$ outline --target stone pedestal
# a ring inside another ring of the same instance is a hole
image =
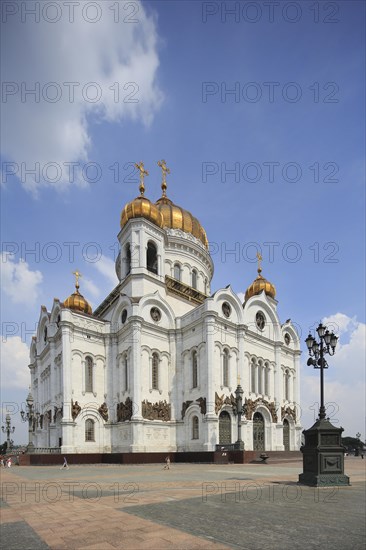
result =
[[[344,429],[335,427],[326,419],[318,419],[314,425],[308,430],[304,430],[305,440],[305,445],[300,449],[303,454],[303,473],[299,475],[299,483],[311,486],[333,486],[350,485],[349,477],[344,474],[344,449],[341,443],[341,435]]]

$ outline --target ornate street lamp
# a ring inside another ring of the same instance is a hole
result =
[[[303,454],[303,473],[299,475],[299,483],[312,486],[330,486],[349,485],[349,477],[344,474],[344,448],[341,442],[341,435],[344,429],[333,426],[327,418],[324,402],[324,371],[328,366],[325,355],[334,356],[338,338],[334,333],[329,331],[321,322],[316,330],[319,340],[309,334],[305,341],[309,352],[308,366],[320,369],[320,405],[318,418],[311,428],[303,431],[305,442],[300,450]]]
[[[29,442],[27,448],[27,452],[30,453],[34,451],[34,445],[32,439],[33,425],[33,421],[35,417],[34,404],[34,400],[30,391],[26,400],[27,407],[26,405],[27,411],[21,410],[21,416],[23,421],[28,421],[28,426]]]
[[[5,426],[1,427],[3,433],[6,433],[7,437],[7,451],[8,451],[12,448],[13,444],[13,442],[10,438],[10,434],[15,432],[15,426],[11,427],[11,419],[10,414],[7,414],[5,420]]]
[[[324,355],[328,354],[332,356],[335,354],[335,350],[338,338],[333,332],[331,333],[320,323],[316,330],[319,337],[319,343],[310,333],[305,341],[309,352],[310,357],[307,362],[308,367],[311,365],[320,370],[320,400],[319,419],[326,419],[326,413],[324,403],[324,369],[329,367],[324,357]]]
[[[235,392],[236,398],[236,410],[234,411],[238,418],[238,438],[234,445],[235,450],[244,450],[244,443],[241,438],[241,417],[244,413],[242,395],[243,397],[243,389],[240,384],[240,380],[238,380],[238,385]]]

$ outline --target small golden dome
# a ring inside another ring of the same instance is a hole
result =
[[[276,294],[276,290],[274,285],[263,277],[261,274],[262,270],[260,264],[262,258],[260,254],[257,254],[258,262],[258,275],[251,285],[247,288],[244,301],[246,301],[253,296],[260,294],[264,290],[267,295],[274,299]]]
[[[142,217],[150,221],[156,225],[161,228],[163,227],[163,218],[156,205],[142,195],[140,195],[124,207],[121,214],[120,225],[122,229],[127,223],[131,219]]]
[[[81,275],[77,270],[75,273],[76,279],[75,288],[75,292],[72,294],[64,301],[63,306],[74,311],[78,311],[83,313],[92,314],[92,309],[90,305],[84,297],[80,294],[79,289],[79,285],[78,280]]]
[[[135,163],[135,167],[140,171],[140,187],[139,185],[140,195],[124,207],[121,214],[120,225],[122,229],[127,223],[131,219],[143,217],[159,227],[163,228],[163,219],[161,214],[155,204],[151,203],[150,200],[144,197],[145,190],[144,179],[148,174],[144,167],[144,163],[142,161],[139,163]]]

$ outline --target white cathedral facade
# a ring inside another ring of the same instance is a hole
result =
[[[247,289],[243,304],[230,286],[212,293],[210,287],[214,268],[205,231],[197,219],[186,210],[174,204],[166,195],[166,165],[163,160],[159,165],[163,171],[162,197],[154,203],[144,196],[144,166],[140,164],[140,195],[123,208],[119,235],[120,251],[115,265],[119,283],[94,311],[80,292],[77,271],[75,292],[63,302],[55,299],[50,312],[42,305],[37,334],[33,338],[30,351],[31,395],[34,401],[29,440],[35,449],[60,449],[62,453],[91,453],[213,451],[217,445],[234,444],[238,438],[235,392],[239,382],[243,390],[243,413],[241,419],[241,434],[245,450],[299,450],[301,437],[299,381],[300,373],[300,345],[298,335],[290,320],[282,325],[278,317],[274,286],[262,276],[259,264],[257,277]]]

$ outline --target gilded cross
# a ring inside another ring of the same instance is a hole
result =
[[[76,271],[72,273],[75,275],[75,280],[76,278],[75,285],[76,289],[79,289],[79,278],[83,276],[82,275],[77,269]]]
[[[158,161],[157,165],[161,168],[162,172],[162,183],[161,188],[162,186],[163,195],[161,196],[165,197],[166,195],[167,184],[166,183],[166,175],[169,174],[170,174],[170,169],[168,168],[165,160]]]
[[[140,184],[139,188],[141,196],[143,196],[145,191],[144,181],[144,177],[150,174],[146,171],[144,167],[144,163],[142,161],[139,163],[135,163],[135,167],[139,170],[140,174]]]
[[[257,252],[256,256],[258,261],[258,273],[260,274],[262,270],[261,266],[261,262],[263,259],[261,254],[259,253],[261,252]]]

